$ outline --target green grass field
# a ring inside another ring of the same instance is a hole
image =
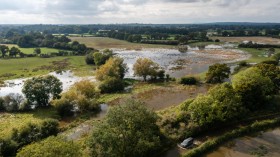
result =
[[[69,66],[65,69],[73,70],[75,74],[79,76],[83,76],[92,75],[92,72],[94,67],[86,64],[84,60],[84,56],[64,56],[64,57],[42,58],[36,57],[28,58],[6,59],[0,59],[0,80],[7,80],[11,79],[18,78],[30,77],[40,75],[47,74],[55,70],[51,69],[45,69],[39,67],[53,65],[54,60],[55,61],[62,61],[66,59],[68,59]]]
[[[258,63],[266,60],[270,60],[268,59],[270,58],[263,56],[264,54],[267,50],[268,49],[263,49],[247,48],[240,48],[240,50],[247,52],[252,55],[251,58],[250,57],[247,61],[251,63]],[[280,53],[280,49],[274,49],[276,50],[275,53]]]
[[[85,44],[89,47],[91,47],[97,49],[115,48],[128,49],[133,49],[150,48],[176,48],[176,46],[168,45],[163,45],[147,44],[131,43],[123,40],[119,40],[110,38],[98,37],[71,37],[69,38],[73,41],[77,41],[83,44]]]
[[[7,44],[7,45],[9,48],[14,47],[16,47],[20,49],[21,51],[22,52],[26,54],[33,54],[34,52],[34,48],[20,48],[16,45],[12,44]],[[60,50],[52,48],[48,48],[42,47],[44,48],[39,48],[41,49],[41,53],[44,54],[52,53],[55,52],[55,53],[59,51]]]

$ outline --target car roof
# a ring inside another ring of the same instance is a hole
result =
[[[185,143],[193,140],[193,138],[191,137],[186,139],[182,142]]]

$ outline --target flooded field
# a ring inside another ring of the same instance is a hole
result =
[[[84,77],[86,78],[74,76],[74,74],[70,71],[64,71],[60,73],[53,72],[49,74],[52,75],[58,78],[63,84],[63,91],[67,90],[72,85],[77,82],[82,80],[83,79],[89,79],[94,80],[94,78],[92,77]],[[20,94],[22,94],[21,90],[22,90],[24,83],[27,79],[13,79],[15,80],[11,80],[5,81],[5,87],[0,87],[0,97],[3,96],[5,96],[11,93]]]
[[[279,157],[280,155],[280,128],[264,132],[257,134],[257,136],[248,136],[241,138],[236,139],[231,141],[220,147],[216,150],[204,156],[205,157],[258,157],[262,156],[269,157]],[[179,157],[188,151],[184,150],[178,147],[176,147],[163,154],[162,157]]]
[[[190,74],[195,74],[203,72],[207,70],[209,66],[215,63],[229,63],[247,59],[249,56],[243,52],[235,49],[228,49],[225,47],[234,47],[228,44],[229,45],[218,46],[220,45],[209,45],[203,48],[197,47],[192,47],[194,48],[189,47],[189,49],[186,53],[182,53],[175,49],[144,49],[139,51],[133,50],[117,50],[113,51],[120,57],[123,58],[129,69],[126,75],[127,78],[134,78],[133,73],[133,65],[138,58],[149,58],[160,65],[165,71],[173,77],[181,77]]]
[[[221,147],[215,151],[205,156],[208,157],[249,157],[260,156],[275,157],[279,157],[280,155],[280,128],[258,134],[256,137],[252,137],[248,136],[249,137],[240,138],[228,143],[224,146]]]

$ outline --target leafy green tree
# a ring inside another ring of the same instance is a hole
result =
[[[96,126],[89,140],[88,145],[90,148],[91,156],[123,157],[141,157],[150,156],[158,150],[161,146],[161,134],[159,128],[156,124],[158,118],[155,113],[145,108],[143,104],[134,100],[129,100],[121,105],[116,106],[110,109],[106,117],[103,122]]]
[[[31,144],[23,148],[17,153],[17,157],[63,157],[77,157],[82,156],[81,148],[76,144],[74,142],[68,141],[60,137],[56,137],[52,136],[42,141]]]
[[[123,79],[126,71],[127,71],[127,67],[125,63],[122,62],[124,61],[123,59],[118,57],[113,57],[115,58],[110,58],[110,59],[106,61],[106,63],[99,68],[96,72],[96,78],[101,81],[102,81],[110,77],[114,77],[118,79]]]
[[[95,84],[89,80],[83,80],[81,81],[76,83],[66,92],[62,94],[61,99],[55,100],[52,101],[52,105],[57,109],[58,113],[62,116],[71,115],[71,111],[73,107],[78,109],[78,111],[83,112],[93,110],[97,110],[99,106],[98,105],[97,98],[99,97],[99,93],[97,92]]]
[[[147,76],[152,76],[157,73],[157,72],[159,69],[159,65],[151,60],[152,59],[144,58],[139,58],[139,60],[138,58],[136,62],[133,66],[134,74],[136,76],[144,77],[143,78],[145,82],[147,80]]]
[[[85,58],[85,60],[86,64],[93,65],[95,64],[94,59],[94,55],[93,54],[95,53],[91,52],[87,54]]]
[[[31,79],[25,81],[22,91],[26,98],[28,102],[33,104],[37,106],[35,107],[44,107],[48,106],[51,98],[56,99],[60,97],[61,96],[59,96],[62,91],[62,84],[59,79],[51,75],[47,75],[49,76],[45,76],[35,77]]]
[[[9,51],[9,47],[5,45],[0,45],[0,50],[2,54],[2,58],[4,58]]]
[[[280,88],[280,67],[272,64],[258,64],[256,67],[261,70],[261,74],[266,77],[270,78],[271,80],[274,84],[276,91],[277,92]]]
[[[270,78],[263,76],[261,70],[255,67],[253,67],[240,72],[233,77],[232,82],[234,90],[242,97],[242,101],[246,106],[247,108],[251,110],[255,110],[259,109],[263,104],[264,106],[267,96],[271,95],[274,90],[274,86],[273,83]]]
[[[209,67],[209,69],[207,73],[206,74],[206,82],[209,83],[221,83],[224,79],[229,78],[230,72],[230,68],[225,64],[221,64],[217,63]]]
[[[113,52],[111,50],[107,49],[106,49],[102,52],[95,52],[94,55],[94,60],[95,64],[99,66],[105,64],[108,59],[113,56]]]
[[[39,55],[41,54],[41,49],[39,48],[35,48],[34,50],[34,54]]]
[[[15,57],[16,57],[16,55],[20,54],[21,51],[19,51],[21,50],[16,47],[12,47],[10,50],[10,51],[9,55]]]
[[[243,115],[243,114],[246,110],[243,106],[241,99],[241,97],[237,94],[229,83],[225,83],[220,85],[219,85],[209,90],[209,92],[205,95],[201,95],[199,96],[189,105],[188,110],[189,113],[192,121],[202,127],[207,127],[212,124],[217,124],[227,122],[230,120],[234,120],[239,117]]]

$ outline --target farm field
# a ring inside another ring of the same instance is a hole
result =
[[[97,49],[115,48],[122,49],[132,49],[151,48],[176,48],[176,46],[166,45],[145,44],[131,43],[126,41],[109,38],[101,37],[71,37],[69,38],[73,41],[77,41],[83,44],[85,44],[89,47],[91,47]]]
[[[21,51],[22,52],[26,54],[33,54],[34,52],[34,48],[20,48],[16,45],[12,44],[7,44],[7,45],[9,48],[14,47],[16,47],[20,49]],[[44,54],[52,53],[56,53],[60,50],[52,48],[48,48],[42,47],[43,48],[39,48],[41,49],[41,53]]]
[[[68,57],[63,57],[43,58],[35,57],[29,58],[5,59],[1,59],[0,62],[1,69],[0,70],[0,80],[8,80],[18,78],[23,78],[35,76],[40,75],[47,74],[53,71],[66,69],[64,70],[71,70],[76,74],[74,75],[83,76],[92,75],[91,71],[93,70],[93,66],[87,65],[84,60],[84,56],[66,56]]]
[[[275,45],[273,44],[278,45],[280,45],[280,39],[273,38],[269,37],[211,37],[211,39],[216,40],[214,39],[218,39],[222,42],[228,42],[239,43],[245,41],[251,41],[259,43],[270,44]]]

